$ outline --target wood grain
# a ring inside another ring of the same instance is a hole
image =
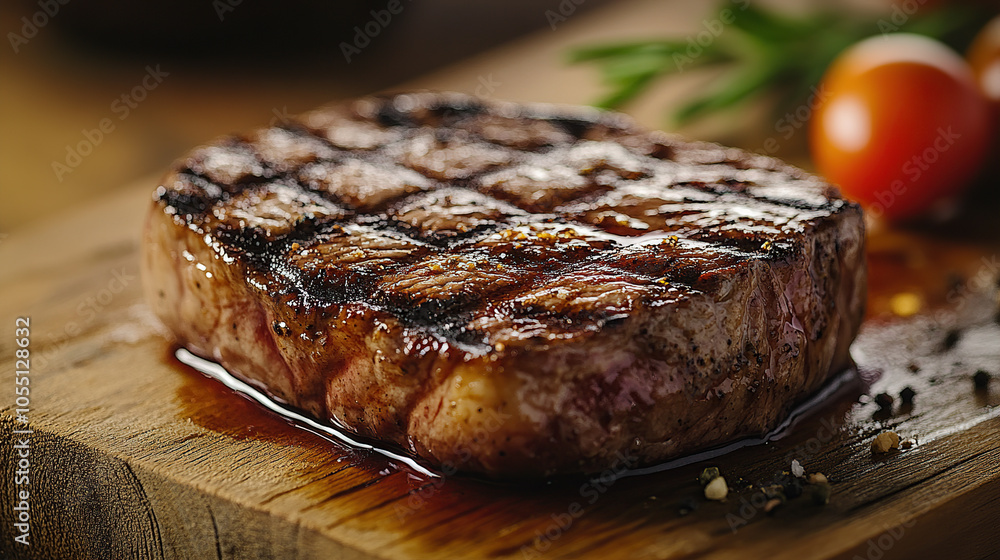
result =
[[[0,558],[708,558],[982,558],[1000,555],[1000,381],[987,392],[973,392],[970,376],[979,367],[1000,376],[1000,327],[996,325],[997,225],[989,217],[975,222],[989,226],[994,244],[902,231],[877,231],[869,240],[872,277],[868,322],[854,350],[862,376],[777,441],[656,474],[591,481],[575,479],[499,484],[458,477],[430,479],[365,452],[348,449],[291,425],[202,375],[178,364],[140,297],[137,257],[139,227],[156,178],[150,178],[98,203],[0,239],[0,547]],[[566,49],[581,42],[691,30],[709,8],[704,3],[637,0],[626,10],[602,10],[571,20],[556,33],[546,32],[402,86],[474,92],[491,77],[496,97],[528,101],[587,102],[599,92],[593,69],[563,65]],[[13,545],[14,317],[31,316],[32,547]],[[807,497],[792,500],[771,514],[761,512],[758,487],[789,468],[792,458],[833,480],[833,494],[827,506],[814,506]],[[271,106],[306,109],[315,95],[334,96],[311,89],[292,99],[275,90],[232,107],[225,116],[188,113],[192,134],[230,122],[266,122]],[[631,109],[641,122],[656,127],[680,91],[703,83],[694,74],[662,86]],[[718,466],[734,488],[726,503],[705,502],[695,478],[708,465]],[[896,395],[907,385],[918,391],[913,409],[880,416],[870,396],[883,391]],[[910,450],[872,457],[870,440],[884,428],[920,442]],[[922,314],[905,319],[892,317],[893,297],[913,293],[921,302]],[[190,87],[161,113],[170,117],[205,96],[200,87]],[[951,349],[943,344],[952,330],[962,333]],[[689,134],[712,137],[711,129]]]
[[[152,179],[67,218],[10,236],[0,247],[0,276],[0,321],[9,331],[0,337],[0,423],[2,551],[13,558],[605,558],[883,558],[930,557],[981,558],[997,553],[1000,513],[1000,387],[975,393],[970,376],[977,368],[1000,372],[1000,325],[996,325],[996,278],[988,263],[997,250],[897,233],[872,240],[872,314],[854,348],[862,376],[778,440],[661,473],[603,480],[561,479],[543,482],[489,483],[458,476],[434,480],[362,451],[347,449],[289,424],[245,398],[172,360],[171,348],[141,300],[137,266],[138,234]],[[31,316],[32,546],[12,548],[14,317]],[[788,468],[792,457],[834,481],[830,504],[816,507],[804,496],[769,514],[761,512],[758,487]],[[891,294],[918,286],[928,312],[905,320],[888,317],[879,307]],[[707,465],[718,465],[734,490],[725,503],[705,502],[695,478]],[[881,417],[864,393],[897,392],[905,385],[918,390],[913,409]],[[919,443],[911,449],[874,458],[868,447],[876,432],[890,428]],[[696,511],[682,516],[680,507],[690,500]]]

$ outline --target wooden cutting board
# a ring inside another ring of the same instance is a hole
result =
[[[995,322],[999,246],[912,233],[878,232],[870,240],[871,269],[870,318],[854,349],[861,371],[839,392],[777,440],[654,474],[495,484],[461,477],[431,478],[364,451],[347,448],[299,428],[179,363],[142,300],[138,272],[138,232],[156,177],[94,204],[0,241],[0,558],[710,558],[979,558],[1000,556],[1000,379],[986,391],[973,391],[972,374],[982,368],[1000,378],[1000,327]],[[561,62],[568,46],[633,33],[652,35],[695,29],[702,15],[675,3],[630,1],[631,8],[569,18],[556,33],[541,34],[409,85],[466,91],[515,100],[587,102],[598,93],[592,69],[567,68]],[[759,487],[790,468],[792,458],[833,481],[829,505],[817,506],[805,495],[765,515]],[[15,320],[30,317],[30,403],[25,414],[31,434],[17,434]],[[28,439],[30,548],[15,543],[17,452],[22,439]],[[633,108],[641,122],[658,125],[674,89],[701,82],[693,74],[656,91]],[[705,466],[718,466],[734,489],[725,502],[706,502],[696,478]],[[917,443],[908,450],[873,457],[869,447],[873,436],[885,428]],[[885,391],[897,397],[891,414],[880,413],[870,396]],[[898,393],[907,385],[918,391],[912,408],[900,407]],[[906,318],[893,317],[891,309],[921,312]]]
[[[0,365],[1,548],[4,558],[695,558],[831,558],[984,557],[998,554],[1000,515],[1000,380],[987,391],[974,392],[971,376],[978,368],[1000,374],[1000,327],[997,323],[996,250],[893,233],[871,239],[873,314],[854,348],[862,373],[779,440],[658,473],[627,477],[574,478],[540,482],[492,483],[459,477],[429,478],[365,451],[349,449],[296,427],[176,361],[141,298],[137,259],[139,226],[154,183],[152,179],[107,200],[37,228],[13,234],[0,244]],[[15,320],[30,317],[29,477],[30,548],[14,543],[15,446],[23,437],[15,420]],[[834,484],[830,503],[819,507],[805,495],[765,515],[757,488],[789,468],[794,457],[810,472],[824,472]],[[724,503],[705,501],[696,478],[705,466],[718,466],[734,490]],[[897,394],[906,385],[918,391],[912,409],[896,406],[882,417],[864,392]],[[874,457],[868,447],[876,432],[890,428],[917,444],[909,449]],[[905,319],[885,319],[880,311],[916,298],[927,312]]]

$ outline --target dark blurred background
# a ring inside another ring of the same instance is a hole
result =
[[[549,25],[542,4],[528,0],[464,2],[459,0],[368,2],[214,0],[134,2],[115,0],[17,0],[0,6],[0,26],[7,40],[0,50],[0,166],[5,170],[0,183],[0,232],[7,231],[160,170],[192,146],[222,134],[265,124],[283,114],[294,114],[326,102],[389,88]],[[97,131],[103,118],[110,118],[115,126],[74,168],[67,164],[77,161],[66,150],[87,139],[84,131]],[[167,74],[141,101],[120,99],[142,83],[149,67]],[[607,0],[588,0],[573,8],[578,14],[595,10]],[[53,170],[53,162],[64,164],[71,171]],[[343,43],[349,44],[350,64],[346,59]]]
[[[253,128],[324,103],[385,89],[424,88],[456,90],[514,100],[585,103],[597,99],[603,87],[593,69],[565,64],[569,48],[595,42],[698,33],[720,4],[698,0],[481,0],[401,0],[358,3],[293,0],[265,3],[248,0],[197,0],[132,3],[119,0],[15,0],[0,5],[0,26],[7,40],[0,51],[0,233],[15,229],[138,182],[152,182],[175,157],[219,135]],[[664,126],[664,113],[681,91],[705,86],[714,77],[709,73],[684,73],[660,84],[626,109],[646,126]],[[890,0],[858,0],[849,4],[817,0],[777,0],[766,2],[795,13],[819,6],[889,13]],[[756,148],[755,139],[733,135],[732,121],[709,119],[684,133]],[[799,141],[783,147],[783,155],[797,162]],[[750,107],[739,118],[762,118],[766,111]]]

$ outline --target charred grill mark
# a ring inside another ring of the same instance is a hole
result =
[[[394,105],[391,99],[383,99],[376,111],[374,117],[376,122],[380,125],[386,127],[415,127],[417,123],[410,114],[397,109]]]
[[[550,117],[545,120],[558,126],[577,139],[583,138],[590,129],[597,124],[596,120],[587,119],[578,117]]]
[[[263,164],[249,144],[237,137],[229,137],[217,145],[208,146],[197,149],[184,162],[185,169],[196,175],[201,176],[224,188],[228,193],[237,192],[246,184],[268,179],[274,176],[274,172]]]
[[[486,108],[484,104],[478,100],[471,98],[466,98],[461,100],[451,99],[440,99],[428,107],[427,111],[434,119],[434,123],[439,126],[446,127],[454,127],[458,122],[479,116],[485,112]]]
[[[189,169],[174,175],[174,182],[168,182],[158,188],[155,194],[155,200],[164,204],[166,212],[178,216],[185,217],[186,221],[193,222],[201,220],[209,209],[219,200],[228,198],[222,188],[206,178],[193,174]]]
[[[496,231],[505,225],[500,221],[494,221],[485,219],[477,221],[460,229],[422,229],[418,226],[393,216],[385,227],[443,249],[450,249],[461,245],[467,241]]]
[[[343,151],[324,138],[318,138],[310,133],[300,124],[289,122],[272,128],[259,130],[249,137],[243,140],[255,154],[257,159],[278,175],[286,175],[297,170],[306,164],[316,161],[335,161],[343,157]]]
[[[568,134],[560,128],[546,121],[529,119],[522,116],[504,116],[492,114],[484,114],[476,118],[458,122],[455,126],[462,130],[469,132],[482,141],[520,150],[528,150],[538,153],[545,153],[555,147],[568,144],[574,141],[574,137]]]
[[[332,304],[360,304],[395,315],[403,325],[425,328],[462,344],[482,344],[503,328],[530,330],[536,325],[583,331],[627,316],[638,305],[708,288],[756,260],[780,261],[801,250],[801,232],[849,205],[827,187],[762,158],[763,168],[734,164],[732,151],[703,144],[684,145],[665,136],[637,131],[621,117],[594,112],[560,115],[539,107],[494,109],[481,99],[415,94],[357,102],[352,111],[321,112],[195,151],[156,195],[165,209],[208,234],[274,293]],[[573,274],[587,270],[591,281]],[[809,188],[788,190],[791,183]]]

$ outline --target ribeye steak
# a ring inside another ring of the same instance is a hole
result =
[[[348,431],[403,448],[427,462],[497,476],[529,476],[602,470],[624,455],[646,465],[772,429],[800,401],[849,364],[848,348],[857,332],[865,304],[864,224],[861,209],[824,181],[771,158],[639,129],[622,115],[581,108],[504,103],[455,94],[413,93],[359,100],[197,149],[177,163],[155,191],[144,235],[143,277],[150,305],[182,344],[285,402]]]

